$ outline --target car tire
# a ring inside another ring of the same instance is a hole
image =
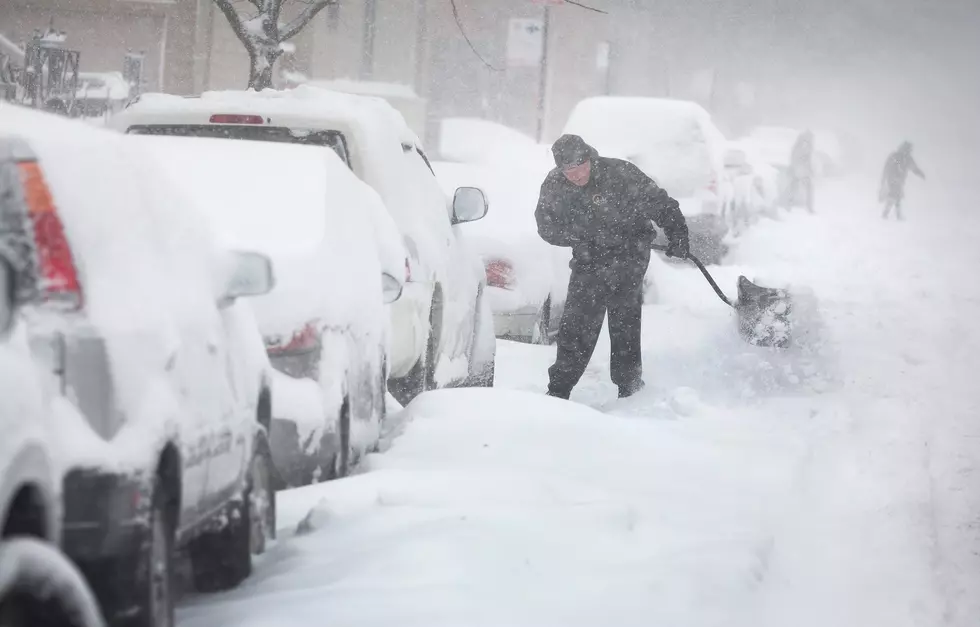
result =
[[[193,570],[193,578],[194,586],[197,591],[206,593],[222,591],[234,588],[250,575],[252,570],[251,533],[251,472],[246,481],[246,486],[241,496],[226,506],[215,529],[204,532],[190,543],[190,554]]]
[[[268,541],[276,539],[276,523],[277,519],[275,490],[276,474],[271,452],[266,439],[264,437],[259,440],[249,471],[250,488],[248,492],[249,502],[249,517],[250,551],[251,555],[261,555],[268,547]]]
[[[436,388],[434,373],[439,340],[437,328],[434,322],[435,310],[435,303],[433,303],[428,336],[425,351],[407,375],[399,379],[392,380],[389,385],[389,389],[403,407],[412,401],[415,397],[424,392]]]
[[[350,473],[352,461],[351,448],[351,415],[349,398],[345,397],[340,410],[340,414],[338,418],[338,448],[334,458],[332,473],[332,479],[347,477]]]
[[[124,573],[135,570],[138,583],[133,601],[139,612],[130,619],[120,622],[128,627],[172,627],[175,623],[174,613],[175,589],[175,533],[171,502],[165,486],[158,478],[152,492],[147,535],[135,563],[127,566],[128,559],[124,558],[116,568],[122,568]],[[103,611],[109,616],[114,616],[113,608],[104,607]]]
[[[94,627],[102,624],[99,608],[81,573],[54,545],[33,537],[8,538],[0,543],[0,571],[3,575],[4,590],[0,599],[0,627]]]

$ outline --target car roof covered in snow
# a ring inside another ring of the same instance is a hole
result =
[[[304,84],[294,89],[253,91],[209,91],[195,97],[187,97],[154,93],[143,95],[126,109],[112,118],[110,126],[123,131],[135,124],[208,124],[211,115],[218,113],[258,115],[266,118],[266,124],[274,126],[306,127],[327,130],[334,129],[343,131],[375,123],[380,119],[399,122],[399,141],[420,147],[421,141],[409,128],[400,114],[383,98],[343,93]]]
[[[626,97],[594,97],[581,100],[573,110],[563,132],[579,135],[595,146],[601,154],[624,157],[647,151],[654,145],[697,138],[690,134],[699,128],[705,140],[719,146],[725,139],[714,125],[708,112],[696,102],[658,98]]]

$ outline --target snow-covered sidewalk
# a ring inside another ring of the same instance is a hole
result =
[[[646,391],[620,402],[608,378],[608,342],[604,339],[571,404],[542,396],[554,348],[500,343],[496,390],[450,390],[424,395],[398,416],[399,433],[385,453],[369,457],[362,475],[280,494],[281,539],[245,584],[228,594],[191,598],[179,613],[180,625],[495,626],[643,625],[712,626],[972,626],[980,622],[980,501],[975,469],[980,456],[980,391],[974,382],[980,369],[980,283],[968,273],[980,267],[980,220],[954,203],[903,223],[881,222],[872,203],[860,203],[855,189],[822,189],[817,216],[794,214],[759,226],[736,244],[732,266],[718,269],[721,285],[733,291],[738,273],[810,287],[817,298],[820,322],[806,366],[738,342],[731,317],[694,270],[655,266],[660,303],[644,310]]]

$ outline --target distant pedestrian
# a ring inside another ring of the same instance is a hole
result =
[[[903,219],[901,211],[905,185],[909,170],[924,180],[925,176],[912,157],[912,144],[905,140],[897,150],[890,154],[886,160],[882,176],[879,192],[879,201],[884,203],[883,219],[887,219],[893,207],[895,210],[896,217],[899,221]]]
[[[641,336],[642,287],[656,233],[654,224],[663,229],[669,241],[667,256],[684,259],[689,255],[688,228],[678,203],[635,165],[626,161],[601,156],[578,135],[563,135],[552,145],[556,166],[543,182],[535,215],[540,236],[550,245],[572,248],[571,274],[565,306],[559,328],[557,358],[549,370],[549,395],[566,399],[583,374],[591,358],[605,318],[608,314],[611,349],[611,379],[619,387],[619,397],[627,397],[642,389]]]
[[[814,187],[813,183],[814,175],[814,136],[812,131],[806,130],[799,135],[792,149],[790,159],[790,179],[784,203],[787,209],[791,209],[795,204],[800,193],[804,194],[804,205],[810,213],[814,213]]]

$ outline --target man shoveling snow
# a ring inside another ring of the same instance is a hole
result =
[[[552,146],[557,167],[544,179],[535,215],[540,236],[551,245],[572,248],[571,274],[565,308],[559,328],[557,360],[549,370],[549,395],[567,399],[584,372],[591,357],[608,309],[611,346],[611,379],[619,387],[619,397],[631,396],[643,387],[640,339],[641,335],[642,281],[650,260],[651,246],[656,236],[652,222],[663,228],[670,243],[666,255],[685,259],[689,252],[688,229],[678,203],[635,165],[623,160],[602,157],[578,135],[563,135]]]

